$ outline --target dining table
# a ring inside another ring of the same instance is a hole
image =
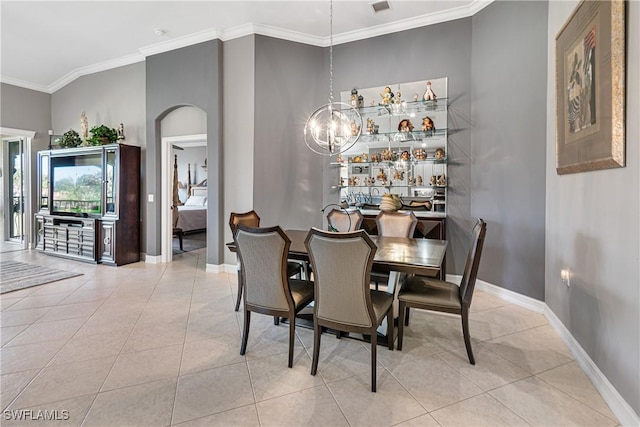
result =
[[[397,298],[400,286],[401,274],[411,274],[442,278],[443,264],[447,247],[447,240],[419,238],[388,237],[373,235],[369,235],[377,248],[373,264],[375,271],[389,272],[389,280],[386,291],[394,295],[394,318],[398,318],[398,303]],[[291,241],[288,258],[309,263],[309,256],[304,242],[310,230],[288,229],[284,231]],[[378,330],[380,334],[386,334],[386,319]],[[226,244],[230,251],[236,252],[235,241]]]

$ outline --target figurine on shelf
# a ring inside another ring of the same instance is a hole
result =
[[[417,102],[419,98],[419,97],[418,93],[415,93],[413,98],[414,102]]]
[[[430,179],[430,184],[431,186],[435,186],[437,181],[437,177],[434,175],[432,175]]]
[[[384,173],[384,169],[380,168],[376,178],[381,181],[384,182],[386,182],[387,178],[387,176],[385,172]]]
[[[414,177],[413,176],[409,176],[408,179],[408,186],[414,186],[416,181]]]
[[[401,160],[406,161],[410,160],[410,155],[409,151],[406,150],[402,152],[400,158],[401,156]]]
[[[427,155],[424,149],[420,148],[415,150],[414,150],[413,154],[416,160],[425,160],[427,157]]]
[[[362,95],[358,95],[357,102],[357,108],[363,108],[364,106],[364,97]]]
[[[117,139],[120,141],[125,139],[124,130],[124,126],[121,122],[117,130]]]
[[[368,162],[368,155],[367,153],[363,153],[361,157],[363,162]]]
[[[81,131],[80,136],[83,141],[86,141],[88,137],[88,133],[89,129],[88,124],[88,120],[85,111],[83,111],[80,118],[81,124]]]
[[[369,118],[366,119],[367,125],[366,130],[366,134],[370,134],[369,135],[373,134],[373,129],[374,123],[373,119]]]
[[[381,160],[385,161],[389,161],[393,160],[393,156],[392,152],[388,149],[384,149],[381,154]]]
[[[389,86],[385,86],[383,93],[379,94],[382,98],[380,105],[387,105],[392,103],[393,101],[394,95]]]
[[[350,104],[353,108],[357,108],[358,106],[358,92],[355,88],[351,90],[351,93]]]
[[[409,119],[404,119],[402,120],[401,120],[398,126],[398,131],[401,132],[410,132],[415,128]]]
[[[339,182],[339,186],[342,187],[344,186],[344,178],[342,177],[340,177]]]
[[[431,87],[431,81],[427,81],[426,86],[428,87],[427,88],[422,98],[426,101],[435,101],[437,98]]]
[[[424,132],[431,131],[435,131],[435,125],[433,121],[430,117],[426,116],[422,119],[422,129]]]
[[[395,169],[393,178],[399,180],[403,180],[404,178],[404,171],[396,170]]]
[[[446,178],[444,174],[437,176],[437,185],[440,186],[445,186],[446,184]]]
[[[336,161],[338,163],[343,163],[343,158],[341,153],[340,152],[337,156]]]
[[[354,136],[358,135],[358,134],[360,131],[360,125],[359,127],[354,119],[350,124],[351,131],[351,135]]]
[[[421,175],[417,175],[416,180],[416,185],[418,186],[422,186],[423,183],[423,179]]]
[[[375,183],[375,178],[371,177],[367,177],[365,181],[367,186],[373,186]]]
[[[438,160],[443,160],[444,158],[444,154],[445,154],[443,149],[441,148],[437,148],[435,152],[435,159]]]
[[[359,180],[360,178],[356,176],[357,177],[353,177],[353,186],[359,186],[360,184]]]
[[[380,155],[377,153],[372,153],[370,157],[370,161],[373,163],[378,163],[380,160]]]
[[[352,161],[354,163],[360,163],[364,160],[361,159],[363,158],[359,156],[355,156]]]

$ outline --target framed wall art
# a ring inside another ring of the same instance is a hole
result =
[[[598,1],[583,1],[575,9],[556,37],[556,60],[557,174],[566,174],[621,167],[625,167],[625,4],[624,0]]]

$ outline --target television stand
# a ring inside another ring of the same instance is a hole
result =
[[[97,220],[92,218],[80,218],[72,216],[36,215],[36,225],[38,236],[38,244],[36,248],[48,254],[94,263],[98,263],[96,240]]]

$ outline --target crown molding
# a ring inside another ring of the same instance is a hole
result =
[[[139,48],[138,53],[88,66],[76,69],[59,79],[49,86],[32,83],[4,76],[0,76],[2,82],[50,94],[70,83],[79,77],[143,61],[149,56],[189,46],[216,39],[227,41],[253,34],[261,35],[321,47],[326,47],[330,46],[331,37],[320,37],[261,24],[250,23],[224,30],[216,29],[210,29]],[[419,16],[400,21],[334,35],[333,40],[334,45],[346,43],[450,21],[472,16],[496,0],[475,0],[468,5],[448,10]]]
[[[145,57],[173,50],[220,38],[220,30],[215,28],[209,29],[162,42],[139,48],[139,52]]]
[[[135,63],[144,61],[144,57],[138,54],[130,55],[79,68],[62,77],[47,88],[48,93],[53,93],[70,83],[79,77],[128,65]]]
[[[23,80],[17,79],[3,75],[0,75],[0,82],[32,90],[46,93],[50,93],[48,86],[29,82]]]

